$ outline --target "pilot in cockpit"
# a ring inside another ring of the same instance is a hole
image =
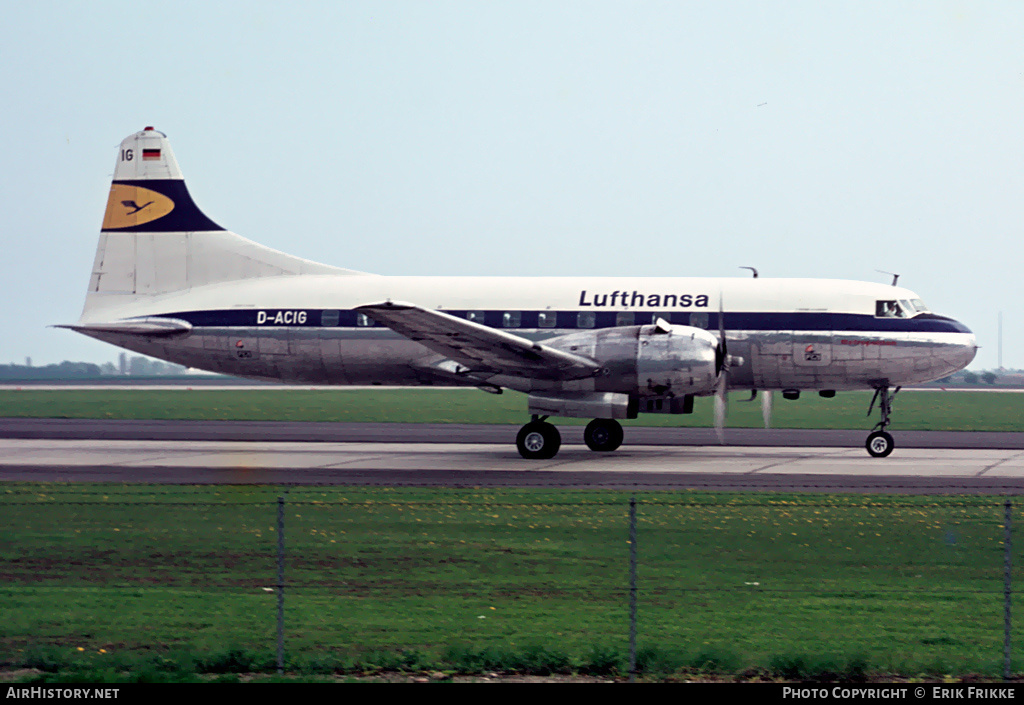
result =
[[[897,301],[876,301],[876,317],[889,318],[903,318],[907,316],[900,306]]]

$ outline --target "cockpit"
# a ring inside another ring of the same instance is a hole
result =
[[[928,312],[927,307],[921,299],[912,299],[910,300],[880,300],[876,301],[876,309],[875,316],[879,318],[911,318],[920,313]]]

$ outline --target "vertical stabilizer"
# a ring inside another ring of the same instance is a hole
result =
[[[202,286],[251,278],[303,274],[360,274],[285,254],[250,241],[219,226],[202,212],[192,200],[166,136],[150,126],[125,139],[120,145],[82,319],[109,318],[110,309],[147,297],[182,291]]]

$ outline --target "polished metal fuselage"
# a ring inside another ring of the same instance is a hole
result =
[[[95,337],[137,352],[190,367],[246,378],[327,385],[478,386],[480,380],[437,374],[443,357],[385,328],[222,328],[197,328],[184,336],[168,338],[92,333]],[[743,361],[730,369],[730,389],[762,389],[845,390],[920,383],[942,378],[966,366],[974,356],[973,336],[961,333],[899,333],[796,331],[729,331],[726,336],[730,355]],[[626,361],[630,346],[626,342],[612,374],[577,380],[552,381],[497,375],[486,379],[491,384],[524,392],[543,391],[644,393],[636,388],[637,370]],[[517,330],[525,338],[549,341],[559,336],[580,335],[575,329]]]
[[[613,392],[641,396],[654,393],[643,376],[699,363],[706,369],[706,353],[685,352],[686,330],[715,341],[724,333],[730,358],[728,386],[733,389],[788,390],[850,390],[914,384],[942,378],[968,365],[977,351],[974,335],[959,322],[925,311],[904,319],[878,318],[875,303],[889,299],[917,299],[910,290],[872,283],[837,280],[672,278],[541,278],[332,276],[304,275],[252,279],[200,287],[169,295],[94,298],[81,322],[83,333],[131,350],[190,367],[248,378],[328,385],[423,385],[504,387],[524,392]],[[357,313],[360,306],[385,301],[407,302],[471,320],[597,360],[602,373],[581,379],[539,379],[489,372],[485,376],[457,374],[452,360]],[[182,333],[148,335],[97,329],[97,323],[155,319],[182,322]],[[660,319],[671,325],[681,346],[665,345],[662,358],[641,349],[644,329]],[[713,394],[713,384],[696,383],[686,394]]]

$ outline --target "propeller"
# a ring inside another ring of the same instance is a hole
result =
[[[764,425],[766,429],[770,428],[773,404],[772,392],[767,390],[761,390],[761,408]],[[753,402],[758,396],[758,389],[752,389],[750,399],[743,400],[745,402]]]
[[[720,444],[725,444],[725,439],[724,428],[727,415],[727,372],[724,368],[719,376],[714,402],[714,421],[716,434]]]
[[[743,358],[729,355],[724,324],[724,302],[720,293],[718,322],[719,326],[719,343],[716,349],[716,363],[718,378],[715,395],[714,416],[715,431],[720,444],[725,444],[725,435],[724,431],[728,408],[728,400],[727,396],[729,381],[730,367],[743,365]],[[770,393],[766,393],[767,402],[762,398],[762,411],[766,421],[766,428],[771,412],[771,402]],[[767,411],[764,410],[767,403]]]
[[[718,322],[719,326],[719,343],[716,353],[718,380],[715,396],[714,411],[714,421],[716,434],[720,444],[725,444],[724,428],[727,415],[728,405],[727,396],[730,359],[727,349],[727,342],[724,330],[724,307],[722,295],[720,293]]]

